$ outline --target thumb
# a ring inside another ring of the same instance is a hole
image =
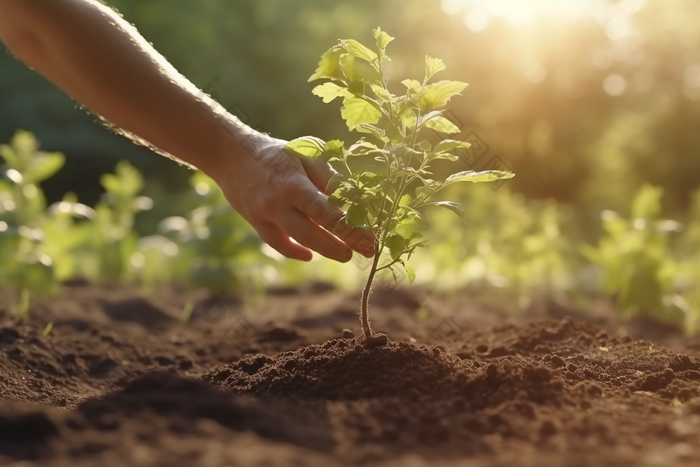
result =
[[[309,178],[319,191],[329,195],[332,194],[325,189],[329,180],[336,172],[329,164],[318,159],[301,159],[302,165]]]

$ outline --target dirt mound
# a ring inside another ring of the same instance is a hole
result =
[[[0,466],[23,460],[27,466],[71,467],[100,465],[179,466],[199,465],[276,466],[332,466],[367,465],[387,467],[520,466],[696,466],[700,459],[700,360],[690,340],[667,333],[668,342],[677,342],[676,351],[625,335],[619,324],[595,323],[588,319],[549,319],[484,327],[484,310],[470,306],[448,312],[436,302],[433,307],[436,318],[429,327],[412,322],[400,297],[387,308],[376,307],[376,326],[393,336],[386,344],[369,346],[359,338],[340,338],[348,320],[348,297],[328,291],[270,295],[264,312],[273,318],[245,321],[238,308],[222,306],[215,322],[204,313],[184,327],[171,318],[148,324],[109,315],[100,296],[108,295],[112,304],[132,303],[139,298],[115,287],[105,293],[85,287],[43,306],[42,318],[25,321],[0,317]],[[176,316],[183,304],[163,297],[148,302],[167,316]],[[43,335],[46,318],[56,323],[50,335]]]
[[[561,381],[553,381],[553,374],[549,369],[522,360],[507,362],[502,365],[462,359],[446,352],[439,346],[426,347],[407,343],[388,342],[385,346],[368,347],[362,339],[334,339],[321,345],[307,346],[292,352],[285,352],[273,358],[262,355],[249,355],[233,364],[216,368],[204,377],[222,389],[259,396],[295,397],[335,401],[340,400],[347,401],[364,399],[387,398],[405,399],[419,403],[449,398],[463,400],[470,405],[481,407],[496,404],[504,397],[510,397],[521,391],[536,398],[552,399],[562,389]]]
[[[643,342],[611,338],[603,331],[564,320],[500,329],[511,335],[494,346],[505,350],[505,356],[491,357],[492,349],[478,348],[481,357],[457,356],[443,351],[441,347],[390,342],[380,347],[369,347],[360,339],[335,339],[320,345],[307,346],[275,356],[249,355],[233,364],[217,367],[203,377],[223,390],[256,396],[329,402],[329,422],[336,432],[336,453],[353,462],[376,461],[411,452],[429,459],[462,458],[466,456],[493,454],[520,446],[535,446],[554,453],[573,449],[585,457],[590,446],[633,445],[651,429],[656,433],[671,433],[666,424],[673,419],[673,407],[678,407],[700,395],[700,359],[666,351]],[[632,412],[619,413],[620,406],[629,407]]]

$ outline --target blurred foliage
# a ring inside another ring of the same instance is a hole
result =
[[[262,242],[252,228],[232,209],[215,183],[202,173],[194,173],[178,214],[159,219],[145,237],[133,227],[142,212],[166,201],[142,196],[143,180],[141,173],[125,161],[118,164],[115,173],[101,176],[105,193],[94,209],[77,201],[73,192],[47,207],[39,182],[59,171],[64,158],[60,153],[43,153],[32,133],[19,131],[8,145],[1,145],[0,216],[0,287],[14,291],[16,313],[27,314],[32,296],[54,294],[65,280],[80,278],[99,283],[137,283],[146,294],[161,283],[207,288],[218,295],[252,292],[255,296],[269,285],[291,285],[318,280],[353,290],[360,286],[371,260],[356,257],[349,266],[316,257],[310,264],[287,260]],[[688,333],[700,333],[700,189],[695,192],[692,207],[684,214],[683,223],[663,218],[662,189],[646,184],[634,195],[628,215],[605,209],[601,214],[603,234],[591,244],[581,236],[580,221],[567,206],[553,201],[528,199],[499,183],[472,186],[470,190],[447,189],[445,196],[460,202],[466,208],[461,218],[446,209],[425,212],[430,229],[425,232],[430,248],[417,250],[412,260],[420,284],[434,289],[493,291],[502,297],[515,300],[522,310],[539,298],[559,300],[604,294],[614,299],[624,316],[642,315],[684,326]],[[379,287],[394,287],[393,281],[380,276]],[[405,274],[398,277],[400,285],[407,285],[409,279]]]
[[[32,135],[20,131],[10,145],[0,145],[0,155],[5,162],[5,180],[0,181],[0,257],[4,266],[0,269],[0,283],[13,286],[20,314],[28,312],[28,291],[35,291],[41,293],[50,293],[56,290],[57,278],[52,267],[52,258],[45,253],[46,238],[43,228],[47,221],[45,197],[37,184],[52,175],[60,169],[64,161],[63,155],[58,153],[37,153],[38,145]]]
[[[677,256],[679,260],[679,273],[677,284],[682,296],[687,298],[687,311],[686,328],[689,332],[700,333],[700,189],[695,192],[693,199],[693,203],[686,220],[685,227],[679,245]]]
[[[439,287],[449,290],[467,284],[475,288],[497,288],[511,293],[521,308],[527,307],[534,298],[544,296],[556,298],[575,289],[575,272],[581,265],[580,256],[575,249],[576,229],[572,228],[572,217],[552,199],[546,201],[528,200],[521,195],[514,194],[505,185],[495,192],[489,187],[473,187],[462,195],[460,201],[465,208],[465,225],[460,225],[444,213],[434,213],[428,218],[431,228],[427,235],[433,247],[425,251],[419,251],[415,261],[424,265],[416,271],[420,275],[424,267]]]
[[[320,53],[344,36],[371,42],[369,31],[378,25],[399,39],[386,72],[393,82],[422,72],[422,55],[440,56],[450,70],[446,78],[469,82],[463,98],[451,105],[454,121],[464,134],[476,133],[485,147],[464,157],[465,169],[483,170],[496,160],[519,176],[493,194],[487,186],[449,195],[465,205],[467,226],[439,211],[431,219],[431,249],[414,257],[418,276],[443,287],[486,286],[514,294],[523,307],[537,295],[604,291],[618,298],[628,313],[642,313],[685,321],[688,331],[700,331],[700,123],[700,3],[695,0],[608,0],[577,2],[591,7],[580,15],[503,13],[506,4],[528,4],[502,0],[398,0],[345,2],[330,0],[189,1],[175,0],[107,0],[186,76],[251,126],[288,139],[309,133],[327,140],[348,138],[346,125],[334,118],[335,111],[309,95],[312,86],[304,84]],[[57,89],[9,55],[0,52],[0,141],[9,141],[17,128],[28,128],[50,149],[68,154],[64,168],[50,179],[38,180],[28,167],[15,168],[10,152],[37,155],[27,134],[3,149],[5,179],[0,186],[0,253],[4,261],[0,282],[16,291],[19,310],[27,308],[28,290],[51,291],[67,277],[132,280],[149,287],[160,282],[193,280],[192,270],[222,278],[220,285],[244,281],[286,283],[316,278],[356,288],[362,280],[362,262],[354,268],[315,259],[310,266],[283,260],[263,244],[263,254],[252,230],[215,195],[196,180],[184,191],[191,173],[112,134]],[[157,201],[147,214],[132,213],[137,243],[104,236],[124,217],[103,193],[98,178],[125,158],[145,176],[143,192]],[[48,157],[45,176],[60,168],[59,155],[42,154],[37,160]],[[668,217],[683,223],[682,233],[658,229]],[[235,232],[234,240],[214,240],[217,230]],[[236,274],[235,261],[246,262],[251,273]],[[122,253],[96,253],[121,242]],[[572,4],[577,1],[534,2],[529,4]]]
[[[194,201],[195,207],[183,217],[169,217],[160,222],[160,233],[142,237],[134,228],[135,218],[141,212],[149,210],[153,205],[152,199],[140,194],[144,185],[142,174],[125,160],[117,165],[115,173],[102,175],[101,180],[105,193],[94,209],[78,202],[75,194],[68,192],[61,201],[47,207],[43,192],[37,183],[51,176],[61,168],[64,158],[62,154],[41,152],[36,138],[30,133],[19,130],[8,145],[0,145],[0,154],[5,163],[1,168],[5,179],[0,181],[0,259],[4,265],[0,272],[0,287],[13,289],[19,311],[26,313],[28,294],[46,295],[57,291],[61,282],[75,277],[105,283],[140,283],[146,291],[160,283],[173,283],[205,287],[221,295],[240,292],[243,288],[262,284],[262,268],[272,262],[260,249],[261,242],[251,227],[230,206],[212,180],[200,173],[195,173],[191,179],[192,188],[187,197]]]
[[[631,217],[626,219],[612,211],[603,211],[602,217],[605,234],[600,240],[597,248],[585,247],[584,252],[587,258],[602,269],[602,286],[603,290],[616,296],[623,312],[655,316],[672,322],[679,321],[679,317],[675,315],[676,309],[673,305],[674,280],[677,275],[677,264],[670,252],[670,234],[680,229],[680,223],[661,219],[661,199],[663,192],[660,188],[647,185],[641,189],[633,200]]]
[[[386,73],[395,81],[421,72],[414,56],[441,56],[450,69],[449,78],[470,82],[465,98],[451,107],[465,134],[474,130],[491,149],[483,163],[496,153],[518,177],[510,187],[530,198],[551,198],[574,204],[588,234],[594,234],[595,217],[603,208],[622,210],[644,181],[665,189],[664,205],[675,213],[688,206],[700,172],[700,118],[700,3],[694,0],[614,0],[560,2],[590,8],[576,16],[542,11],[529,18],[519,6],[553,2],[488,0],[388,0],[384,1],[274,0],[247,1],[107,0],[186,76],[247,123],[284,139],[312,133],[326,140],[347,137],[347,129],[333,118],[333,110],[310,98],[304,84],[319,55],[342,36],[371,42],[370,30],[378,25],[400,39]],[[161,179],[168,191],[184,185],[187,172],[109,133],[62,93],[7,54],[0,54],[0,140],[7,141],[17,127],[30,129],[50,148],[70,154],[65,171],[44,186],[51,200],[58,200],[68,186],[91,205],[100,193],[97,177],[125,157],[144,172],[148,180]],[[509,8],[515,9],[511,16],[501,14]]]

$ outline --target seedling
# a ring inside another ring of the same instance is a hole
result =
[[[369,229],[374,235],[374,257],[361,298],[361,322],[366,339],[372,339],[373,333],[368,317],[368,304],[373,282],[378,272],[387,269],[397,278],[395,268],[403,267],[410,282],[415,280],[415,272],[406,263],[417,248],[425,246],[420,229],[424,221],[418,209],[428,206],[447,208],[463,218],[465,212],[460,204],[449,201],[429,201],[433,196],[448,187],[461,182],[489,182],[513,177],[514,173],[494,170],[476,172],[471,170],[454,173],[442,181],[434,180],[430,165],[437,160],[458,161],[455,150],[470,147],[469,143],[445,138],[433,146],[423,135],[426,128],[445,135],[460,133],[459,129],[443,115],[443,109],[451,98],[461,93],[468,84],[458,81],[444,80],[430,83],[433,76],[446,68],[442,60],[426,55],[424,80],[405,79],[401,82],[406,90],[396,95],[390,90],[384,72],[387,46],[394,38],[379,28],[373,31],[376,42],[376,52],[353,39],[343,40],[323,54],[316,70],[309,80],[328,79],[325,83],[315,87],[312,92],[328,103],[338,98],[342,99],[341,115],[350,130],[368,135],[373,141],[362,138],[348,148],[339,140],[324,141],[310,135],[290,141],[285,147],[286,152],[298,157],[319,158],[330,163],[337,172],[329,181],[327,191],[332,192],[328,200],[346,211],[336,230],[343,228],[343,223],[351,227]],[[356,168],[353,159],[372,156],[374,163],[366,168]]]
[[[179,319],[180,324],[184,325],[188,324],[191,318],[194,307],[192,300],[188,300],[185,304],[180,314]]]
[[[637,315],[648,316],[662,321],[682,323],[685,318],[683,311],[675,304],[675,280],[678,266],[671,253],[670,245],[673,233],[680,229],[680,225],[676,222],[661,219],[661,207],[662,189],[647,185],[639,190],[632,203],[631,218],[627,219],[612,211],[605,211],[601,214],[605,234],[599,241],[597,248],[585,246],[583,250],[584,255],[601,268],[604,290],[615,296],[622,311],[629,317]]]
[[[59,170],[65,161],[63,155],[58,153],[47,153],[39,150],[39,144],[32,134],[19,130],[12,139],[10,145],[0,145],[0,156],[4,163],[0,170],[5,180],[0,180],[0,258],[2,258],[2,267],[0,271],[0,286],[8,286],[13,289],[13,307],[18,315],[27,317],[32,294],[47,294],[55,291],[58,285],[52,264],[54,259],[46,254],[46,237],[44,229],[47,222],[45,197],[39,184]]]

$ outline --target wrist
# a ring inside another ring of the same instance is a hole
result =
[[[228,178],[230,172],[245,163],[245,158],[251,157],[255,158],[270,138],[266,135],[258,132],[230,116],[225,117],[221,116],[217,122],[217,138],[218,142],[216,150],[206,155],[197,167],[203,172],[215,180],[224,177]]]

